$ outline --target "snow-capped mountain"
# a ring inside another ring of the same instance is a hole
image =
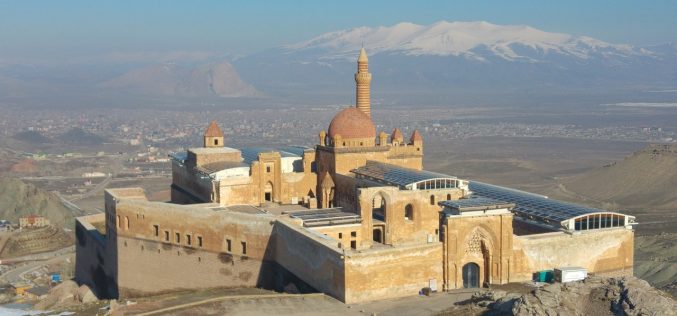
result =
[[[461,89],[566,88],[622,88],[642,86],[675,86],[677,82],[677,49],[672,45],[662,45],[656,49],[609,43],[589,37],[547,32],[526,25],[497,25],[486,22],[452,22],[442,21],[429,25],[402,23],[386,27],[360,27],[323,34],[308,40],[272,49],[237,60],[234,64],[244,79],[265,90],[287,91],[296,87],[320,89],[326,87],[345,88],[352,84],[351,76],[359,48],[364,46],[370,57],[370,68],[374,76],[373,84],[377,89],[402,91],[403,87],[419,90]]]
[[[476,48],[484,47],[497,56],[509,60],[521,60],[534,61],[530,56],[521,54],[510,46],[517,45],[527,47],[545,54],[554,53],[586,59],[597,53],[610,54],[626,57],[633,56],[652,56],[651,52],[641,49],[636,49],[628,45],[615,45],[588,37],[557,33],[549,33],[524,25],[499,26],[486,22],[452,22],[442,21],[426,26],[409,23],[400,23],[390,27],[380,27],[374,28],[364,27],[328,33],[303,42],[286,46],[291,51],[320,49],[332,52],[326,57],[351,58],[365,44],[373,55],[384,52],[396,52],[408,55],[464,56],[471,59],[486,60],[482,55],[474,52]]]

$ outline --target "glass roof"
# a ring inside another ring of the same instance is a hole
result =
[[[422,181],[437,179],[444,179],[457,180],[457,178],[449,175],[422,170],[417,170],[374,161],[367,161],[366,165],[355,169],[351,170],[354,174],[361,176],[370,178],[376,181],[399,187],[405,189],[412,189],[409,186]]]
[[[187,159],[187,153],[186,151],[182,151],[180,152],[173,152],[169,154],[169,157],[174,160],[181,163],[185,163],[185,162]]]
[[[440,205],[461,211],[483,210],[494,209],[508,208],[509,209],[515,206],[515,204],[484,197],[478,197],[476,198],[464,199],[443,201],[439,203]]]
[[[550,199],[548,197],[504,187],[473,181],[469,182],[469,189],[473,192],[473,196],[486,197],[516,204],[512,211],[520,216],[539,220],[551,224],[556,223],[560,224],[564,221],[583,215],[594,213],[616,213],[608,211]]]
[[[247,164],[251,164],[253,161],[257,161],[259,153],[266,152],[279,152],[280,156],[284,158],[287,157],[296,157],[301,158],[305,148],[301,147],[288,146],[290,147],[279,148],[267,147],[246,147],[240,149],[243,159]]]
[[[292,212],[288,213],[292,218],[301,219],[305,227],[325,226],[330,225],[350,224],[361,223],[361,216],[353,213],[344,212],[339,208],[331,208],[329,209],[317,209],[313,210]]]

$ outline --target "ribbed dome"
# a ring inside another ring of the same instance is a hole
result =
[[[338,134],[344,139],[357,138],[376,138],[376,130],[374,125],[370,118],[360,110],[354,107],[350,107],[343,110],[334,117],[331,122],[328,129],[328,136],[331,138]]]

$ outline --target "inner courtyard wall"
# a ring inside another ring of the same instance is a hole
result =
[[[321,233],[304,228],[285,220],[279,220],[274,228],[275,244],[275,261],[289,271],[317,290],[332,296],[342,301],[346,301],[345,267],[343,249],[339,248],[337,241]]]

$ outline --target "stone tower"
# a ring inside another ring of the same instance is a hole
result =
[[[204,147],[208,148],[219,147],[224,147],[224,134],[217,125],[216,121],[212,121],[205,131],[204,136]]]
[[[362,47],[358,59],[358,64],[357,73],[355,74],[356,88],[356,107],[364,113],[371,119],[370,102],[370,89],[371,75],[368,71],[368,60],[366,52]]]

